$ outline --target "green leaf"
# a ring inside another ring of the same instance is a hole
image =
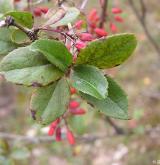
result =
[[[129,119],[128,114],[128,102],[127,97],[125,93],[113,79],[109,77],[107,77],[108,83],[109,83],[108,96],[106,99],[100,100],[97,99],[88,95],[81,93],[82,97],[87,100],[88,103],[92,105],[98,110],[103,113],[107,116],[111,117],[125,120]]]
[[[66,71],[69,66],[71,65],[72,61],[72,56],[63,43],[60,42],[55,40],[46,40],[40,39],[42,40],[38,40],[34,42],[31,46],[31,48],[32,50],[41,52],[50,62],[59,68],[63,71]]]
[[[37,121],[43,124],[49,124],[65,113],[65,112],[68,108],[68,106],[70,98],[70,92],[68,83],[66,79],[64,78],[63,78],[57,83],[55,83],[49,86],[37,89],[32,96],[30,106],[30,108],[32,112],[35,116],[34,116]]]
[[[73,87],[74,87],[78,90],[82,92],[97,98],[98,99],[103,99],[107,97],[107,92],[108,84],[106,79],[103,75],[101,71],[95,67],[87,65],[79,65],[75,67],[74,67],[72,76],[71,78],[73,83]]]
[[[68,25],[68,23],[71,23],[75,21],[78,16],[79,16],[80,12],[77,8],[73,7],[69,8],[68,8],[66,12],[66,13],[63,18],[56,22],[55,24],[51,25],[51,27],[56,27],[61,26]]]
[[[0,28],[0,55],[4,55],[15,49],[17,46],[16,44],[11,41],[11,35],[13,31],[12,29],[6,28]]]
[[[76,59],[76,64],[86,64],[93,65],[97,67],[102,69],[111,68],[119,65],[123,63],[133,52],[136,47],[137,43],[135,36],[132,34],[117,34],[119,35],[114,35],[109,37],[97,40],[90,43],[86,48],[82,49],[78,56],[77,61]]]
[[[13,31],[11,38],[12,42],[13,42],[17,44],[22,44],[26,42],[29,42],[29,38],[28,37],[25,33],[18,29],[17,29]]]
[[[9,16],[8,15],[13,17],[17,23],[21,24],[21,25],[26,27],[31,28],[33,27],[34,19],[33,21],[33,16],[30,12],[16,11],[11,11],[13,12],[9,12],[5,14],[5,16]]]
[[[6,12],[14,10],[14,7],[13,0],[0,0],[0,13],[6,13]]]
[[[2,74],[6,79],[6,80],[14,83],[19,84],[30,86],[32,85],[43,86],[47,85],[55,81],[60,78],[63,74],[60,70],[48,62],[45,57],[38,52],[35,52],[31,51],[29,47],[22,47],[11,52],[6,56],[3,59],[0,64],[0,74]]]

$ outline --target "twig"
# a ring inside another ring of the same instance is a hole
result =
[[[85,10],[84,9],[87,4],[88,0],[83,0],[81,4],[80,10],[83,11],[81,10]]]
[[[160,54],[160,48],[157,43],[152,36],[150,32],[147,27],[145,20],[146,16],[146,8],[145,4],[143,0],[140,0],[141,9],[142,11],[142,16],[138,11],[138,10],[135,5],[133,1],[134,0],[128,0],[131,7],[136,16],[140,23],[148,39],[151,43],[155,49],[159,56]]]
[[[103,28],[106,21],[106,15],[108,3],[108,0],[104,0],[104,4],[102,5],[102,9],[100,21],[99,27],[102,28]]]
[[[8,28],[10,26],[14,26],[21,30],[22,31],[29,37],[31,41],[35,41],[38,37],[37,33],[38,34],[39,29],[35,29],[31,30],[32,29],[27,29],[15,22],[15,20],[10,16],[8,16],[8,18],[7,16],[5,20],[5,24]]]
[[[145,23],[146,13],[147,12],[146,7],[144,1],[145,0],[140,0],[141,9],[142,13],[141,18]]]
[[[118,126],[108,117],[106,117],[106,121],[113,127],[116,132],[116,134],[121,135],[127,134],[126,133],[122,128]]]
[[[27,0],[27,4],[29,12],[31,9],[31,0]]]
[[[54,137],[46,136],[36,136],[32,137],[23,135],[19,135],[8,133],[0,132],[0,138],[3,139],[7,140],[8,141],[20,141],[24,143],[31,144],[48,143],[55,142],[55,141]],[[92,143],[93,142],[96,140],[101,139],[107,139],[111,137],[116,137],[115,134],[111,135],[104,134],[102,135],[86,135],[82,137],[78,137],[76,138],[78,142]]]
[[[67,0],[58,0],[57,3],[58,1],[58,6],[61,7],[61,5]]]

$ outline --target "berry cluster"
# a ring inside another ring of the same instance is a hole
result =
[[[67,123],[66,118],[67,117],[75,115],[83,115],[87,112],[84,109],[80,108],[78,107],[80,107],[80,103],[74,100],[71,100],[69,104],[69,106],[68,111],[64,114],[66,115],[64,115],[53,122],[51,124],[49,127],[48,134],[49,136],[53,136],[55,133],[55,140],[57,141],[61,141],[62,139],[62,127],[60,125],[62,121],[64,121],[66,129],[65,128],[66,135],[67,141],[68,139],[69,144],[74,145],[75,143],[75,138],[72,132],[69,128]],[[70,89],[71,95],[77,94],[75,93],[77,92],[75,88],[71,87]]]
[[[77,52],[86,47],[87,43],[94,40],[102,37],[106,37],[109,33],[109,32],[113,33],[117,33],[118,31],[118,29],[116,25],[116,21],[117,23],[121,23],[124,21],[122,17],[120,15],[122,12],[123,11],[119,8],[112,8],[111,15],[110,15],[106,13],[107,17],[107,18],[109,21],[109,31],[106,31],[105,28],[101,28],[99,27],[100,21],[100,17],[97,10],[96,9],[92,9],[89,13],[87,17],[88,28],[84,29],[84,26],[86,22],[83,20],[78,20],[73,26],[74,34],[73,36],[73,32],[68,31],[67,34],[69,36],[73,39],[70,43],[66,45],[69,50],[72,50],[74,61],[75,61],[77,56]],[[77,49],[76,50],[74,49],[73,48],[73,47]]]

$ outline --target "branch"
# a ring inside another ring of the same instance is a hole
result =
[[[31,41],[33,41],[37,40],[38,36],[37,34],[38,34],[39,29],[33,29],[35,30],[27,29],[23,27],[17,23],[15,21],[11,16],[7,16],[9,17],[6,17],[5,22],[5,26],[9,27],[10,26],[14,26],[21,30],[22,31],[29,37]]]
[[[147,25],[145,21],[146,15],[146,8],[145,4],[143,0],[140,0],[141,10],[142,10],[142,14],[143,15],[139,14],[138,10],[135,5],[133,1],[134,0],[128,0],[131,7],[133,11],[140,23],[148,39],[151,43],[155,49],[159,56],[160,54],[160,48],[157,43],[152,36],[150,32],[147,27]]]
[[[20,141],[24,143],[31,144],[48,143],[55,142],[55,141],[54,137],[46,136],[38,136],[32,137],[23,135],[19,135],[8,133],[0,132],[0,139],[4,139],[8,141]],[[101,135],[90,135],[92,136],[86,135],[82,137],[78,137],[76,138],[77,142],[91,143],[99,139],[110,139],[112,137],[116,137],[115,134],[111,135],[108,135],[105,134]]]
[[[142,12],[141,19],[145,22],[146,15],[147,11],[144,1],[145,0],[140,0],[141,10]]]
[[[106,117],[106,121],[113,127],[116,133],[116,134],[121,135],[123,135],[127,133],[123,130],[125,129],[123,129],[117,125],[108,117]]]
[[[108,4],[108,0],[104,0],[104,4],[102,5],[102,9],[100,21],[99,27],[102,28],[103,28],[106,21],[106,16]]]

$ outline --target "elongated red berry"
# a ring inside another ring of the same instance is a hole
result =
[[[94,21],[94,22],[98,22],[100,19],[100,17],[99,16],[95,16]]]
[[[76,144],[75,143],[75,138],[72,132],[68,129],[67,130],[67,136],[66,134],[68,142],[72,145]]]
[[[77,43],[75,45],[78,50],[85,48],[86,46],[85,42],[79,41],[77,41]]]
[[[110,24],[110,30],[113,32],[111,33],[115,33],[119,31],[118,30],[115,24],[111,23]]]
[[[91,28],[96,28],[97,24],[96,22],[90,22],[89,25]]]
[[[40,7],[41,12],[45,14],[47,13],[49,9],[47,8],[49,7]]]
[[[53,136],[55,132],[55,128],[54,127],[50,127],[48,133],[49,136]]]
[[[74,109],[79,107],[80,106],[79,102],[75,101],[70,101],[69,106],[69,108]]]
[[[21,1],[22,0],[14,0],[15,3],[17,3]]]
[[[57,119],[53,122],[50,124],[50,129],[49,127],[48,135],[51,136],[53,135],[57,126],[60,122],[60,118]]]
[[[88,20],[92,22],[96,20],[95,19],[98,15],[97,14],[97,10],[96,9],[92,9],[88,16]]]
[[[57,119],[51,123],[50,127],[56,127],[60,122],[60,118]]]
[[[74,115],[83,115],[87,112],[83,109],[70,109],[70,113]]]
[[[116,21],[122,23],[120,22],[124,22],[123,18],[117,15],[113,18],[116,20]]]
[[[42,14],[41,9],[39,8],[35,8],[33,12],[36,17],[40,17]]]
[[[74,26],[76,29],[81,29],[84,22],[83,20],[80,20],[76,22]]]
[[[79,36],[82,41],[92,41],[93,39],[93,38],[92,34],[88,33],[81,33]]]
[[[71,87],[70,90],[71,95],[76,93],[77,92],[75,88]]]
[[[101,28],[97,28],[94,30],[96,34],[100,37],[107,36],[107,32],[103,29]]]
[[[62,140],[61,137],[61,128],[59,126],[56,130],[56,141],[61,141]]]
[[[112,13],[114,14],[118,14],[122,13],[122,10],[120,8],[116,7],[114,8],[112,8]]]

